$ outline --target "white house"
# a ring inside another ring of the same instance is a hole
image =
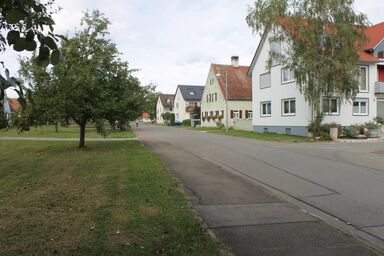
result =
[[[286,45],[281,45],[271,44],[269,40],[271,33],[265,33],[262,38],[250,67],[248,74],[252,77],[253,99],[253,130],[259,132],[274,132],[284,134],[289,134],[307,136],[307,127],[313,116],[312,110],[309,104],[305,101],[304,97],[299,91],[294,80],[292,73],[277,63],[269,71],[266,65],[271,49],[281,51]],[[322,110],[325,115],[324,123],[336,122],[344,126],[355,124],[359,124],[371,121],[378,116],[384,116],[384,22],[367,28],[366,33],[369,41],[360,53],[360,60],[358,66],[360,70],[360,90],[355,99],[349,103],[341,103],[337,97],[325,98],[321,99],[322,105]]]
[[[173,112],[175,115],[175,121],[179,121],[181,122],[188,119],[192,119],[196,118],[194,115],[195,111],[201,112],[199,110],[201,105],[201,101],[204,89],[204,86],[186,85],[178,85],[176,90],[173,108]],[[200,114],[197,116],[197,120],[200,116]]]
[[[5,94],[3,105],[3,110],[7,119],[7,120],[11,120],[11,117],[13,113],[18,113],[21,107],[19,101],[15,98],[10,98]]]
[[[252,128],[252,86],[251,79],[247,74],[249,66],[239,66],[239,57],[234,55],[231,59],[232,63],[231,65],[211,64],[202,98],[201,109],[201,125],[207,127],[213,127],[220,123],[226,126],[227,122],[226,120],[228,117],[228,127],[233,127],[238,129],[251,130]]]
[[[156,122],[159,124],[164,124],[164,120],[162,116],[162,114],[167,113],[167,112],[172,113],[173,109],[174,94],[162,94],[160,95],[159,96],[157,101],[156,112]]]

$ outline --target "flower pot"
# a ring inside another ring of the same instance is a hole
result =
[[[336,127],[331,127],[330,130],[330,136],[333,141],[336,141],[338,138],[338,128]]]
[[[380,137],[382,133],[381,134],[381,129],[379,128],[368,128],[367,135],[368,138],[376,138]]]

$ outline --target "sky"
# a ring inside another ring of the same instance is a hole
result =
[[[235,55],[240,57],[240,65],[250,65],[260,39],[259,35],[253,35],[245,20],[249,4],[254,1],[251,0],[128,0],[55,0],[55,6],[59,6],[63,9],[53,16],[56,23],[55,33],[72,35],[76,28],[80,30],[80,20],[86,10],[92,10],[97,9],[104,13],[111,23],[109,30],[111,40],[116,43],[123,60],[128,61],[130,69],[140,69],[135,74],[141,81],[144,86],[150,83],[156,84],[157,91],[164,93],[174,93],[178,84],[199,85],[205,85],[210,63],[230,64],[230,57]],[[383,8],[384,10],[384,0],[355,0],[355,9],[368,15],[370,22],[374,24],[384,21]],[[18,69],[18,58],[20,54],[8,49],[0,58],[14,74]],[[29,56],[28,52],[21,55]],[[11,96],[16,94],[8,91]]]

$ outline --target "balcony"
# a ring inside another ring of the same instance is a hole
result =
[[[384,81],[378,81],[380,82],[375,82],[374,90],[375,94],[384,94]]]
[[[199,107],[193,106],[189,106],[187,107],[186,108],[186,112],[188,113],[192,113],[199,110],[201,108]]]

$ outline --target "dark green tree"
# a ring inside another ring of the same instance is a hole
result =
[[[359,58],[358,54],[365,41],[364,29],[368,24],[366,15],[356,12],[353,6],[354,0],[256,0],[253,5],[249,7],[249,12],[246,18],[248,24],[256,33],[271,35],[269,39],[270,43],[279,43],[283,46],[281,52],[271,51],[270,58],[268,65],[270,69],[273,60],[292,70],[297,84],[307,101],[314,107],[315,113],[320,113],[320,100],[322,96],[338,96],[342,101],[352,99],[358,91],[358,82],[356,78],[358,74],[357,66]]]

